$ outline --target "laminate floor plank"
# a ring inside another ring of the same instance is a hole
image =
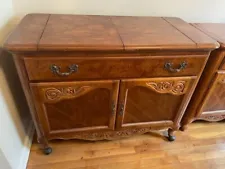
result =
[[[142,135],[138,135],[127,138],[123,138],[118,140],[108,141],[99,141],[95,142],[76,140],[63,141],[59,140],[51,141],[50,144],[53,149],[53,153],[47,156],[43,154],[35,140],[32,145],[28,163],[27,165],[27,169],[147,169],[151,168],[158,169],[225,169],[225,122],[210,123],[202,122],[195,122],[190,125],[188,130],[184,132],[176,132],[177,141],[169,142],[164,138],[168,133],[164,131],[158,132],[153,132]]]

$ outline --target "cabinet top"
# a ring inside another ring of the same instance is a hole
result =
[[[4,45],[7,50],[14,51],[78,51],[87,50],[91,51],[130,50],[158,50],[165,49],[169,50],[180,49],[213,49],[219,46],[217,42],[199,30],[189,24],[178,18],[166,17],[149,17],[115,16],[78,15],[48,14],[29,14],[24,17],[20,23],[8,38]]]
[[[202,31],[208,35],[212,38],[216,40],[220,43],[221,47],[221,48],[225,48],[225,23],[197,23],[192,25],[194,25],[194,26]]]

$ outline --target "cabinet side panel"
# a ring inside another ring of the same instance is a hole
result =
[[[29,107],[33,122],[34,122],[35,127],[37,134],[37,136],[39,140],[43,145],[44,147],[47,146],[47,142],[45,138],[43,130],[40,124],[38,115],[36,111],[36,109],[34,105],[33,98],[31,96],[31,92],[30,90],[28,78],[25,70],[24,63],[22,57],[21,57],[14,55],[14,60],[18,74],[20,79],[25,96]]]
[[[225,70],[224,72],[218,73],[217,74],[215,79],[214,80],[213,84],[212,84],[210,89],[207,95],[204,103],[203,112],[218,111],[224,111],[225,113]]]

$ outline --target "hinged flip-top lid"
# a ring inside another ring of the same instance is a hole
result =
[[[212,38],[216,40],[220,43],[221,47],[221,48],[225,48],[225,23],[197,23],[192,25],[194,25],[194,26],[202,31],[208,35]]]
[[[193,27],[189,24],[182,20],[178,18],[170,17],[111,17],[116,26],[126,49],[181,49],[212,48],[218,47],[218,44],[212,39]]]
[[[12,51],[73,51],[88,50],[92,51],[121,50],[134,50],[167,49],[212,49],[218,47],[218,43],[202,32],[182,20],[178,18],[146,17],[113,16],[70,15],[52,14],[29,14],[23,18],[23,19],[5,43],[5,48]]]

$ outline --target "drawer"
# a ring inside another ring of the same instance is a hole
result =
[[[159,56],[117,57],[81,57],[41,57],[37,58],[31,57],[25,57],[24,60],[28,75],[30,80],[71,80],[76,79],[80,80],[85,79],[93,79],[134,78],[158,77],[163,76],[163,77],[176,76],[196,76],[201,70],[205,63],[207,56],[201,56]]]

